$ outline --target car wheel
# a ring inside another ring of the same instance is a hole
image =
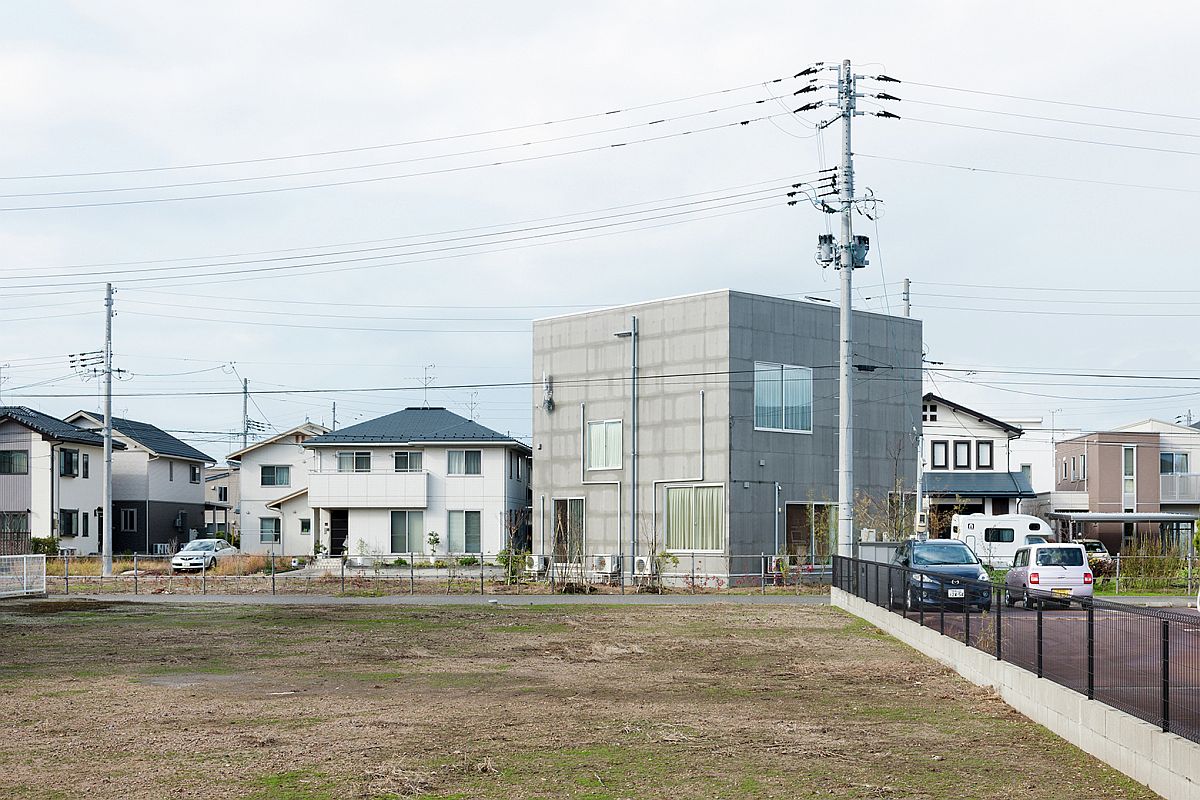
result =
[[[1026,609],[1033,610],[1040,606],[1040,601],[1035,599],[1027,592],[1024,595],[1024,605]]]
[[[911,587],[906,590],[905,599],[905,611],[914,612],[918,611],[918,602]]]
[[[1014,607],[1016,604],[1016,599],[1011,592],[1005,591],[1005,604],[1009,607]]]

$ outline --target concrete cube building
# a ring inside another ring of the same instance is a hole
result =
[[[596,575],[644,576],[667,561],[678,575],[696,572],[711,586],[759,579],[765,555],[785,553],[819,562],[829,554],[837,517],[838,309],[824,305],[724,290],[537,320],[533,327],[534,412],[533,435],[533,551]],[[916,472],[916,437],[920,430],[922,336],[920,320],[855,312],[855,480],[861,498],[883,503],[912,488]]]

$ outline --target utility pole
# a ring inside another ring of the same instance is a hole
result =
[[[243,451],[248,445],[248,431],[249,427],[248,414],[248,379],[243,378],[243,418],[242,447]]]
[[[102,496],[103,518],[101,522],[102,534],[102,576],[108,577],[112,576],[113,560],[112,522],[112,345],[113,290],[111,283],[107,283],[105,296],[106,320],[104,358],[105,383],[103,445],[104,464],[103,473],[103,492]]]
[[[429,376],[429,370],[437,367],[435,364],[428,364],[423,369],[423,406],[428,409],[428,387],[436,377]]]
[[[337,428],[336,401],[332,402],[332,413],[331,430],[336,432]]]
[[[2,386],[4,380],[2,376],[2,370],[10,368],[11,365],[6,363],[7,364],[0,365],[0,391],[2,391]],[[0,406],[3,406],[2,400],[0,400]]]
[[[906,277],[903,281],[903,301],[904,317],[907,318],[911,316],[911,284],[910,279]]]
[[[887,75],[867,76],[854,75],[848,58],[837,67],[819,62],[794,76],[816,75],[825,70],[838,70],[837,86],[822,87],[817,76],[794,94],[798,95],[826,88],[837,88],[836,102],[816,100],[795,109],[796,114],[829,105],[838,108],[838,116],[819,124],[817,129],[823,129],[840,117],[842,124],[842,162],[834,183],[837,189],[837,208],[825,203],[820,192],[834,187],[818,185],[816,195],[810,199],[814,206],[826,213],[841,214],[841,233],[836,248],[831,234],[820,235],[817,262],[827,266],[833,263],[840,273],[839,366],[839,453],[838,476],[838,555],[853,556],[855,538],[853,526],[854,483],[853,466],[853,374],[852,271],[867,266],[868,237],[853,235],[852,214],[856,210],[851,129],[854,116],[866,115],[895,119],[899,116],[887,111],[865,112],[856,110],[857,97],[864,96],[882,100],[895,101],[900,99],[882,92],[863,95],[857,94],[857,79],[862,78],[884,82],[899,82]]]

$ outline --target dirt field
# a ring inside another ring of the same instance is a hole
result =
[[[351,798],[950,798],[1147,798],[1156,796],[1025,720],[996,699],[851,617],[826,607],[767,606],[641,607],[250,607],[109,605],[53,600],[0,606],[0,795],[7,798],[234,798],[304,800]]]

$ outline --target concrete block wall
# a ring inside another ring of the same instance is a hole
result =
[[[1162,731],[1159,727],[1017,667],[889,611],[834,587],[831,591],[831,603],[863,619],[948,667],[976,685],[992,688],[1013,708],[1066,740],[1170,800],[1193,800],[1200,796],[1200,744]]]

